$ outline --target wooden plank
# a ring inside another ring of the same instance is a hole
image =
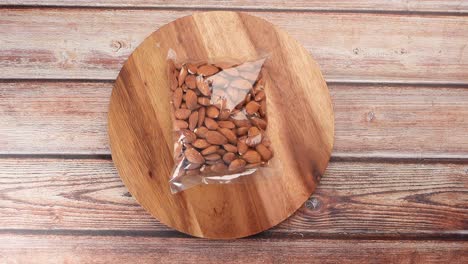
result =
[[[463,16],[375,14],[359,13],[329,13],[259,12],[251,14],[262,17],[286,30],[309,50],[321,66],[327,81],[395,82],[442,83],[468,83],[468,51],[466,39],[468,38],[468,19]],[[177,18],[192,13],[188,11],[142,10],[53,9],[3,9],[0,18],[0,34],[4,37],[0,46],[0,78],[31,78],[114,79],[126,58],[146,36],[159,27]]]
[[[382,237],[409,238],[439,237],[461,238],[466,237],[468,208],[468,164],[435,164],[356,162],[331,162],[316,192],[296,214],[264,235],[287,234],[291,236],[320,237],[336,237],[343,234],[361,238]],[[30,229],[45,230],[127,230],[131,231],[166,232],[170,230],[147,214],[128,193],[117,174],[111,161],[106,160],[40,159],[0,159],[0,226],[6,230]]]
[[[468,89],[439,86],[429,87],[420,86],[329,84],[334,105],[335,117],[335,144],[333,156],[338,157],[423,158],[443,158],[464,159],[468,158],[468,118]],[[107,136],[107,111],[112,83],[95,82],[0,82],[0,154],[110,154]]]
[[[311,239],[289,240],[247,239],[226,241],[218,240],[206,240],[187,238],[177,238],[102,236],[31,235],[1,234],[0,239],[0,262],[6,263],[132,263],[136,260],[140,263],[219,263],[220,259],[224,263],[455,263],[466,263],[468,259],[468,242],[440,241],[393,241],[371,240],[321,240]]]
[[[353,1],[335,0],[330,1],[318,0],[294,0],[285,2],[283,1],[259,0],[252,1],[232,0],[221,0],[190,1],[174,0],[169,2],[162,0],[141,0],[137,1],[113,0],[105,0],[95,1],[89,0],[67,1],[49,0],[45,1],[33,0],[1,0],[0,5],[37,6],[66,6],[74,7],[78,6],[89,7],[122,7],[131,8],[135,7],[142,8],[177,8],[200,9],[250,9],[283,10],[300,10],[304,11],[321,10],[358,11],[402,11],[437,12],[448,12],[463,13],[468,11],[468,2],[461,0],[451,0],[447,1],[431,0],[399,0],[387,1],[357,0]]]

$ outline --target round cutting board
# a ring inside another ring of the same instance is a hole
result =
[[[286,33],[264,20],[244,13],[216,11],[196,14],[178,19],[162,27],[147,38],[131,55],[119,73],[112,93],[109,112],[109,134],[113,160],[124,183],[135,198],[148,212],[163,223],[180,231],[194,236],[212,238],[236,238],[252,235],[274,226],[291,216],[308,198],[314,190],[326,168],[332,151],[334,136],[334,117],[328,89],[317,64],[303,47]],[[176,194],[171,193],[169,183],[173,167],[173,136],[170,99],[170,82],[167,74],[168,54],[177,55],[178,61],[213,61],[224,58],[231,58],[244,61],[251,61],[267,55],[264,68],[269,74],[265,90],[267,98],[268,131],[274,153],[268,172],[241,177],[230,184],[218,184],[200,185]]]

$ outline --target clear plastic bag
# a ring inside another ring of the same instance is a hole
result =
[[[172,194],[179,192],[199,184],[228,183],[241,176],[250,175],[259,170],[266,170],[273,155],[271,143],[268,137],[267,95],[265,91],[264,68],[265,56],[256,60],[240,62],[229,59],[213,61],[178,61],[172,56],[168,56],[168,73],[171,83],[172,97],[171,101],[174,130],[174,156],[175,166],[170,182]]]

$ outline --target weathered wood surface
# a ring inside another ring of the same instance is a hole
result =
[[[257,12],[253,14],[264,18],[287,31],[290,35],[302,43],[320,64],[327,81],[392,82],[447,83],[468,83],[468,50],[467,46],[468,32],[468,19],[464,16],[419,15],[332,13]],[[143,10],[51,9],[36,9],[3,9],[0,18],[0,35],[4,36],[0,46],[0,78],[107,79],[114,80],[124,61],[143,39],[159,27],[179,17],[191,14],[191,11]]]
[[[446,241],[413,241],[345,240],[311,239],[286,240],[266,239],[243,239],[231,241],[204,240],[188,238],[173,238],[117,236],[58,235],[14,234],[5,233],[0,235],[0,260],[4,263],[131,263],[137,262],[142,263],[219,263],[221,259],[223,263],[449,263],[460,264],[468,262],[468,242]]]
[[[333,99],[335,115],[335,147],[332,155],[336,157],[431,158],[447,158],[464,159],[468,158],[468,93],[468,89],[442,86],[383,85],[337,84],[331,83],[329,87]],[[112,82],[65,82],[0,82],[0,154],[109,154],[107,134],[107,113]]]
[[[216,9],[232,9],[281,10],[293,10],[312,11],[316,10],[349,11],[405,11],[428,12],[438,12],[442,13],[446,12],[463,13],[468,12],[468,3],[463,0],[450,0],[446,1],[434,0],[394,0],[390,1],[382,0],[356,0],[352,1],[340,0],[325,1],[323,0],[303,0],[281,1],[257,0],[252,1],[234,0],[205,0],[189,1],[175,0],[171,1],[157,0],[140,0],[136,1],[118,0],[101,0],[97,1],[89,0],[66,1],[52,0],[41,1],[39,0],[1,0],[0,5],[35,6],[93,7],[152,8]]]
[[[336,162],[331,163],[316,192],[296,214],[278,226],[268,231],[264,235],[276,235],[326,237],[338,237],[346,235],[356,237],[389,237],[398,238],[411,237],[420,239],[425,237],[444,238],[466,238],[468,226],[468,164],[439,164],[356,162]],[[0,159],[0,195],[1,199],[0,227],[10,230],[27,229],[50,230],[127,230],[134,231],[169,232],[173,235],[178,234],[150,217],[134,200],[123,185],[110,160],[79,159]]]

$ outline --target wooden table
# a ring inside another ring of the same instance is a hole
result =
[[[0,27],[0,263],[102,262],[205,263],[306,263],[364,263],[468,263],[468,1],[400,0],[393,1],[345,0],[325,1],[255,1],[228,0],[184,1],[142,0],[138,1],[104,0],[95,1],[23,0],[0,0]],[[317,191],[295,215],[278,226],[253,237],[230,241],[195,239],[169,229],[152,218],[135,202],[121,182],[111,161],[106,129],[108,103],[113,83],[125,59],[147,35],[162,25],[182,16],[208,9],[243,10],[266,19],[286,30],[306,47],[320,64],[332,94],[336,118],[336,141],[331,163]]]

